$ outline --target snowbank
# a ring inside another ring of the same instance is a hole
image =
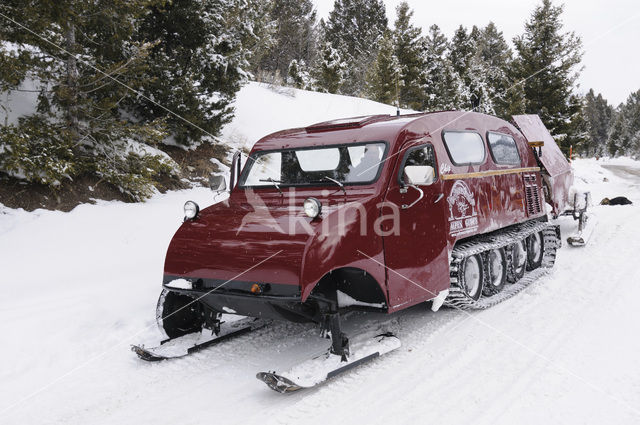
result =
[[[234,105],[236,109],[234,119],[224,127],[221,136],[222,140],[237,148],[245,147],[250,149],[256,141],[269,134],[284,129],[302,127],[319,122],[340,118],[378,114],[396,114],[396,107],[360,98],[314,92],[268,85],[264,83],[250,82],[239,91]]]
[[[26,78],[18,88],[20,90],[15,90],[8,92],[0,92],[0,125],[7,125],[17,124],[20,117],[34,113],[37,107],[38,93],[39,86],[31,79]]]

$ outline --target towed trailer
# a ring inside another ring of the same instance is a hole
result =
[[[471,112],[450,111],[399,116],[378,115],[337,120],[274,133],[257,141],[243,165],[239,153],[234,156],[229,184],[221,177],[211,178],[214,191],[229,191],[229,199],[201,210],[193,201],[185,203],[185,218],[169,244],[164,267],[163,287],[157,310],[158,323],[168,339],[158,348],[132,347],[144,360],[159,360],[183,355],[278,320],[318,323],[331,342],[327,353],[284,372],[261,372],[257,377],[279,392],[288,392],[316,384],[347,369],[401,346],[396,336],[386,333],[359,338],[343,333],[339,314],[352,309],[393,313],[430,300],[433,311],[445,304],[458,308],[486,308],[517,293],[552,267],[560,240],[559,227],[549,220],[567,209],[573,177],[571,168],[540,119],[534,115],[515,116],[512,123],[492,116]],[[223,312],[247,317],[241,321],[225,323],[221,320]]]

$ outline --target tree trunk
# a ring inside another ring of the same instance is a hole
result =
[[[79,139],[78,110],[78,78],[77,61],[75,55],[76,49],[75,28],[75,24],[70,21],[65,34],[66,50],[70,53],[68,57],[66,66],[67,70],[67,84],[68,88],[67,111],[67,123],[74,142]]]

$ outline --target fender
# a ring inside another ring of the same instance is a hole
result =
[[[378,283],[382,292],[387,296],[386,283],[386,271],[384,265],[383,245],[379,230],[373,228],[380,213],[377,205],[378,195],[374,195],[358,201],[342,204],[325,215],[312,221],[315,232],[307,241],[302,258],[300,278],[301,290],[301,298],[304,303],[318,282],[330,271],[345,267],[359,268],[370,274]],[[371,256],[375,261],[366,257]],[[368,256],[362,255],[360,250]]]

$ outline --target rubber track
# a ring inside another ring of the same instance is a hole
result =
[[[455,247],[452,253],[452,259],[450,267],[451,283],[449,294],[445,301],[445,305],[460,309],[486,309],[512,297],[537,280],[548,273],[555,263],[556,251],[561,245],[559,226],[550,224],[546,222],[531,222],[521,225],[513,226],[507,230],[503,230],[480,236]],[[541,231],[543,232],[544,240],[544,253],[541,267],[525,273],[524,277],[512,284],[507,283],[502,291],[494,295],[487,297],[481,296],[479,300],[473,300],[458,286],[457,273],[460,264],[467,256],[483,253],[493,249],[502,248],[507,246],[530,235]]]

